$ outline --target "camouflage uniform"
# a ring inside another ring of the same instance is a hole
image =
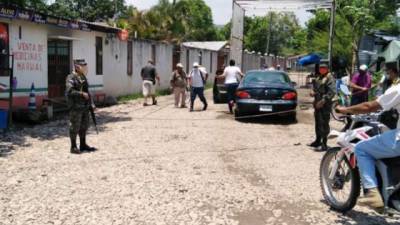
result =
[[[330,132],[330,128],[329,124],[330,120],[330,116],[332,108],[332,100],[335,95],[335,81],[332,76],[329,74],[325,76],[319,76],[314,80],[313,87],[314,95],[315,93],[314,100],[314,108],[320,100],[326,101],[322,108],[318,109],[315,108],[314,116],[315,118],[315,131],[317,138],[317,142],[322,140],[322,145],[326,145],[327,140],[327,136],[328,136]]]
[[[82,95],[82,92],[89,93],[89,85],[87,80],[84,75],[80,75],[73,73],[68,76],[66,80],[66,92],[68,100],[68,104],[70,111],[70,123],[69,130],[71,141],[72,147],[76,146],[76,138],[79,134],[81,147],[82,149],[82,144],[86,144],[85,139],[87,130],[89,126],[89,113],[90,101],[85,99]]]

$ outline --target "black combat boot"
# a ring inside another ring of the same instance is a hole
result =
[[[91,152],[98,150],[96,148],[88,146],[86,142],[86,135],[82,134],[78,135],[80,136],[80,151],[84,151]]]
[[[316,148],[321,146],[321,137],[319,136],[317,136],[315,141],[307,145],[310,147],[312,147]]]
[[[71,137],[70,136],[71,146],[70,152],[73,154],[80,154],[81,152],[77,147],[76,140],[76,136],[75,138]]]
[[[327,144],[327,139],[325,136],[322,140],[322,142],[321,149],[319,150],[323,151],[327,151],[329,148]]]

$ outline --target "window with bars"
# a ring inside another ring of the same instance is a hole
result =
[[[102,75],[103,73],[103,38],[101,37],[96,37],[96,74],[98,75]]]
[[[128,41],[127,46],[127,73],[130,77],[133,73],[133,45],[132,41]]]

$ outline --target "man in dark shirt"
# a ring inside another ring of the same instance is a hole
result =
[[[152,60],[149,60],[147,65],[141,69],[141,76],[143,80],[143,86],[144,106],[148,106],[147,99],[149,96],[152,97],[153,103],[151,104],[155,105],[157,104],[155,92],[155,88],[156,80],[158,81],[158,85],[160,85],[160,78],[157,73],[156,69]]]

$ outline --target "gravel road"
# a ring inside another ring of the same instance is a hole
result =
[[[0,225],[59,224],[107,225],[112,224],[205,224],[260,225],[270,224],[293,225],[344,224],[371,225],[400,224],[399,218],[384,218],[364,208],[357,207],[346,215],[335,213],[323,202],[319,185],[318,170],[323,153],[315,152],[305,145],[313,139],[312,109],[301,110],[298,114],[298,123],[289,124],[283,119],[276,118],[237,122],[227,112],[227,106],[210,104],[209,111],[189,113],[187,109],[174,109],[171,95],[159,98],[159,106],[142,108],[140,100],[99,110],[100,134],[96,135],[92,128],[88,137],[90,144],[97,146],[100,150],[91,154],[70,155],[66,119],[13,132],[2,138],[0,164]],[[303,103],[309,101],[305,96],[305,91],[301,91]],[[211,101],[211,91],[206,94]]]

